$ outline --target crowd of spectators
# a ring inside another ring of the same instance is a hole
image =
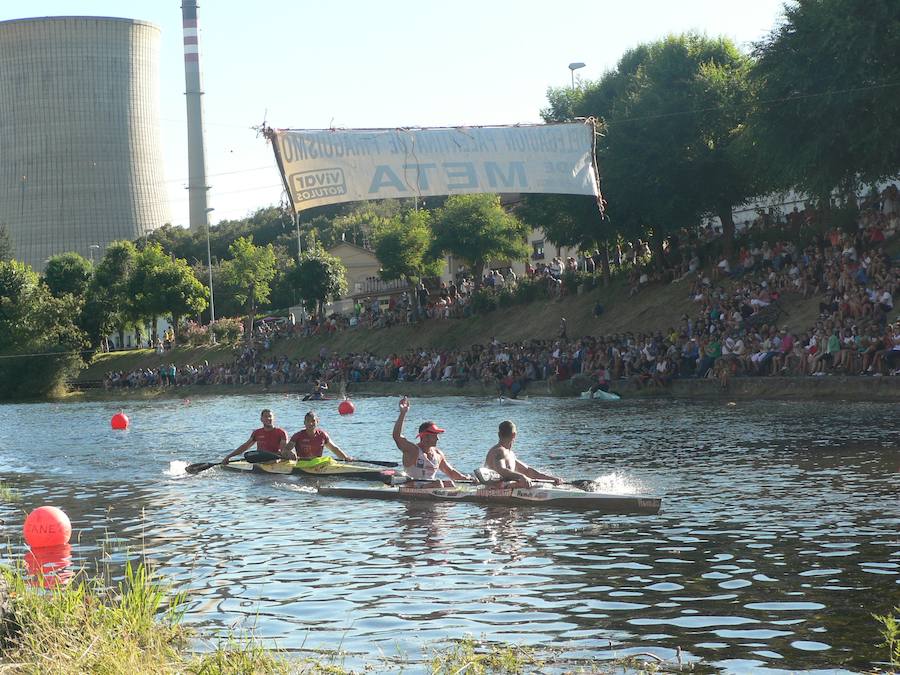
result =
[[[900,266],[886,254],[884,243],[897,237],[899,212],[864,208],[854,229],[821,232],[802,247],[784,233],[808,225],[816,214],[796,211],[787,217],[789,228],[760,219],[731,261],[726,257],[701,266],[702,236],[663,251],[668,263],[652,276],[639,263],[649,253],[638,243],[628,251],[635,277],[632,293],[651,283],[669,282],[681,285],[693,308],[676,325],[653,333],[625,333],[568,339],[564,320],[558,338],[506,343],[496,341],[459,350],[415,349],[380,357],[368,352],[333,355],[324,346],[316,358],[294,359],[269,353],[274,340],[293,335],[307,336],[357,327],[377,327],[412,321],[419,305],[430,319],[446,319],[463,315],[475,289],[470,279],[443,285],[431,293],[422,286],[394,298],[386,308],[375,299],[367,306],[359,301],[351,315],[295,324],[264,323],[258,339],[229,364],[170,365],[107,375],[105,387],[135,387],[209,384],[230,385],[307,385],[319,380],[356,382],[375,381],[459,382],[482,381],[515,396],[533,382],[563,381],[577,374],[590,376],[598,387],[606,389],[623,379],[642,386],[666,386],[673,378],[715,377],[724,388],[735,375],[757,376],[849,374],[879,376],[900,374],[900,320],[889,321],[900,286]],[[779,321],[785,297],[819,298],[819,314],[811,326],[791,326]],[[555,285],[566,271],[598,264],[595,255],[580,259],[559,259],[525,270],[528,278]],[[483,286],[497,290],[520,282],[510,270],[492,270],[484,277]]]

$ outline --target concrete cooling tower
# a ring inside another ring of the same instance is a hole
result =
[[[41,271],[48,257],[71,250],[96,261],[110,241],[121,239],[133,240],[170,221],[161,157],[158,103],[159,28],[143,21],[101,17],[47,17],[0,22],[0,221],[10,232],[15,257]]]

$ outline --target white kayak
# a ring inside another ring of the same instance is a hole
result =
[[[588,399],[608,401],[620,400],[622,398],[617,394],[598,390],[592,393],[589,390],[581,392],[580,397],[582,399]]]
[[[528,404],[531,402],[525,399],[521,399],[504,397],[500,397],[494,400],[501,405],[508,404]]]
[[[528,488],[509,487],[497,485],[474,485],[458,484],[453,487],[419,487],[410,485],[375,487],[319,486],[317,491],[320,495],[371,499],[458,502],[471,502],[492,504],[545,506],[562,508],[592,510],[610,514],[654,515],[660,510],[661,498],[639,495],[595,493],[566,486],[541,485]]]

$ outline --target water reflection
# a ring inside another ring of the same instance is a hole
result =
[[[14,534],[21,531],[22,513],[49,501],[63,506],[73,523],[74,564],[120,575],[125,561],[146,556],[190,595],[187,620],[205,633],[249,629],[289,650],[339,648],[349,652],[347,666],[361,665],[377,653],[420,655],[424,643],[471,635],[554,647],[567,659],[651,651],[663,658],[702,662],[731,670],[872,669],[879,658],[871,612],[888,612],[900,585],[898,478],[900,439],[894,405],[748,403],[733,407],[675,402],[624,402],[613,410],[581,401],[546,400],[517,416],[523,458],[572,478],[602,477],[608,490],[653,492],[665,497],[659,517],[625,517],[467,504],[381,502],[318,497],[311,482],[291,477],[235,474],[216,469],[188,477],[178,467],[214,458],[245,437],[261,407],[273,407],[286,427],[298,426],[305,411],[292,399],[255,397],[136,403],[128,411],[133,426],[125,435],[108,431],[108,418],[119,406],[103,404],[0,406],[0,477],[22,500],[0,504],[0,517]],[[449,428],[444,445],[454,464],[470,470],[494,441],[495,426],[511,412],[470,399],[417,400],[421,419],[466,419],[466,428]],[[318,413],[341,447],[364,456],[396,458],[390,439],[396,399],[360,399],[352,421],[323,405]],[[23,438],[56,438],[46,452],[34,453]],[[26,554],[19,537],[10,535],[9,561]]]
[[[45,588],[52,588],[67,584],[74,575],[72,568],[72,547],[68,543],[49,547],[38,547],[31,549],[24,554],[23,558],[26,572],[29,576],[29,584]]]

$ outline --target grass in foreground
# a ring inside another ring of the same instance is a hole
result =
[[[145,567],[127,564],[125,580],[115,589],[104,588],[100,580],[86,580],[78,576],[70,583],[43,590],[30,584],[24,575],[11,570],[2,571],[10,591],[10,604],[16,623],[8,637],[8,646],[4,651],[7,671],[23,673],[145,673],[174,672],[173,665],[179,661],[179,650],[185,646],[188,634],[179,626],[184,595],[170,596]]]

